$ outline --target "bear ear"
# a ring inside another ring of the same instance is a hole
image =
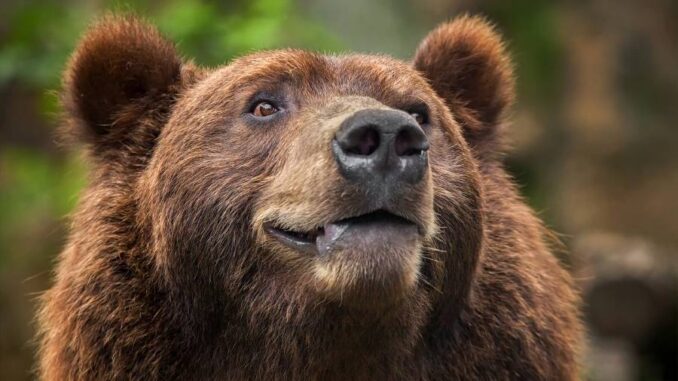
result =
[[[512,65],[503,42],[492,26],[481,17],[463,16],[436,28],[421,43],[416,52],[413,66],[427,78],[434,89],[446,102],[456,119],[462,126],[466,140],[477,151],[495,150],[498,129],[504,112],[512,103],[514,98],[514,82]]]
[[[67,133],[82,141],[104,148],[118,144],[142,123],[143,117],[157,118],[159,110],[167,112],[169,104],[181,87],[182,77],[188,77],[173,44],[164,39],[155,28],[131,16],[110,16],[104,18],[92,26],[77,47],[64,74],[62,102],[70,122]]]

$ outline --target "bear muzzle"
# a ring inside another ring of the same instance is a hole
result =
[[[313,274],[315,289],[331,300],[335,297],[345,303],[363,303],[377,299],[390,303],[413,291],[418,282],[423,247],[427,246],[437,231],[433,206],[433,186],[428,154],[430,144],[426,131],[410,113],[384,105],[369,97],[343,96],[327,100],[315,107],[309,107],[294,121],[285,138],[284,165],[273,174],[258,200],[253,224],[259,241],[285,263],[294,264],[290,269],[305,268],[304,274]]]
[[[403,206],[401,200],[412,196],[413,190],[423,179],[428,170],[428,155],[429,143],[425,133],[414,118],[404,111],[384,107],[378,108],[362,108],[349,113],[338,126],[329,147],[338,167],[338,173],[349,186],[345,187],[358,197],[360,205],[346,205],[346,209],[354,209],[354,213],[329,222],[325,222],[315,228],[305,231],[294,231],[269,223],[264,226],[267,232],[291,248],[308,254],[323,256],[346,251],[366,252],[377,251],[390,251],[393,247],[416,241],[421,231],[415,222],[408,220],[403,213],[414,205]]]

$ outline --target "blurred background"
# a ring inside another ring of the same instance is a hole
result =
[[[253,50],[283,47],[299,47],[327,52],[355,51],[384,53],[409,60],[421,38],[438,23],[465,12],[485,14],[506,37],[517,66],[519,99],[514,111],[510,136],[514,148],[507,158],[510,170],[519,181],[529,202],[566,243],[560,260],[574,273],[585,300],[584,314],[589,332],[584,378],[591,380],[677,380],[678,354],[678,0],[511,1],[417,0],[241,0],[217,2],[185,1],[35,1],[3,0],[0,4],[0,380],[32,380],[35,297],[50,284],[52,264],[65,240],[70,212],[85,181],[85,167],[77,153],[57,146],[54,134],[60,112],[57,97],[60,73],[80,34],[93,19],[108,10],[137,12],[157,24],[163,33],[178,43],[179,51],[202,65],[215,66]]]

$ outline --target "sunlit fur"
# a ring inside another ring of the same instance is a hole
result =
[[[577,355],[580,333],[576,296],[569,277],[549,251],[547,230],[520,197],[497,155],[504,113],[514,95],[511,65],[498,36],[483,19],[463,17],[432,32],[418,50],[412,64],[385,57],[360,55],[327,56],[294,50],[253,53],[212,71],[181,61],[174,48],[151,27],[133,18],[109,17],[92,27],[75,52],[63,77],[67,134],[86,145],[92,173],[73,218],[70,238],[59,258],[54,285],[44,294],[40,315],[39,376],[46,380],[146,379],[371,380],[577,380]],[[424,127],[430,143],[428,171],[421,182],[406,189],[394,205],[418,226],[420,234],[414,241],[397,241],[386,252],[352,251],[325,260],[296,252],[266,235],[263,226],[270,221],[301,232],[365,211],[364,199],[339,174],[328,146],[341,121],[355,110],[370,108],[403,109],[416,100],[429,106],[430,124]],[[247,122],[247,103],[260,90],[279,92],[286,100],[284,117],[270,124]]]

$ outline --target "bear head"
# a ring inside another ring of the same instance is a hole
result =
[[[97,24],[82,41],[66,70],[63,101],[68,115],[67,133],[86,144],[93,172],[84,202],[107,220],[93,234],[101,234],[149,266],[145,276],[169,294],[185,326],[212,332],[206,325],[218,325],[227,310],[265,331],[278,326],[313,332],[324,323],[344,336],[346,326],[361,336],[417,338],[428,321],[455,313],[469,296],[484,239],[482,164],[494,160],[501,149],[502,117],[514,94],[512,68],[501,41],[487,21],[476,17],[461,17],[434,30],[421,44],[411,62],[370,55],[324,55],[296,50],[267,51],[247,55],[217,69],[202,68],[180,57],[175,48],[153,28],[135,18],[112,16]]]

